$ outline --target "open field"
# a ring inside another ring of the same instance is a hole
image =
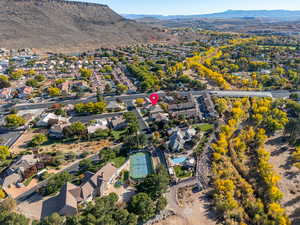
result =
[[[270,161],[273,166],[275,171],[282,177],[279,183],[279,186],[283,194],[282,204],[294,225],[300,224],[300,171],[296,167],[292,166],[291,161],[291,156],[292,148],[287,147],[287,143],[282,140],[282,136],[278,135],[277,136],[270,138],[266,145],[266,149],[271,153],[271,157]]]

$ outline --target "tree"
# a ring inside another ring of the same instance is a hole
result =
[[[296,143],[297,141],[300,137],[300,118],[294,119],[296,118],[291,118],[287,124],[286,123],[285,129],[285,133],[288,134],[289,134],[289,141],[292,143]]]
[[[24,70],[20,69],[12,72],[11,73],[10,75],[11,79],[15,80],[19,80],[24,74],[25,73]]]
[[[0,200],[5,198],[6,195],[3,189],[0,187]]]
[[[116,87],[119,94],[120,93],[121,94],[127,91],[128,91],[128,87],[126,85],[122,84],[118,84]]]
[[[46,135],[42,134],[38,134],[34,136],[30,143],[31,146],[39,146],[46,142],[48,139]]]
[[[2,211],[6,211],[11,212],[15,209],[17,205],[15,200],[14,199],[9,197],[10,198],[7,198],[0,203],[0,212]]]
[[[93,72],[93,71],[87,68],[81,68],[80,71],[81,77],[84,79],[88,79],[92,76]]]
[[[11,85],[7,76],[3,75],[0,75],[0,89],[3,88],[7,88],[11,86]]]
[[[61,90],[58,88],[54,87],[50,87],[49,89],[48,87],[48,94],[52,97],[56,97],[61,95]]]
[[[11,114],[7,116],[6,116],[5,120],[6,122],[6,126],[11,128],[15,128],[25,125],[25,119],[23,117],[19,116],[16,114]]]
[[[142,98],[137,98],[135,102],[137,105],[137,106],[141,107],[145,102],[146,101]]]
[[[126,112],[125,114],[124,112],[124,117],[127,123],[128,127],[128,133],[131,134],[137,134],[137,133],[139,129],[138,119],[135,114],[136,113],[130,112]]]
[[[66,219],[58,214],[58,213],[54,213],[50,216],[46,217],[43,219],[42,219],[38,225],[63,225],[65,220]]]
[[[9,149],[7,146],[0,146],[0,159],[1,161],[5,161],[10,154]]]
[[[163,196],[159,198],[156,203],[156,213],[158,213],[165,209],[167,205],[167,199]]]
[[[37,87],[39,86],[39,82],[35,79],[29,79],[26,81],[26,85],[32,87],[36,88]]]
[[[160,198],[161,197],[163,193],[165,193],[168,187],[169,183],[169,177],[167,172],[165,168],[160,164],[157,169],[155,174],[152,174],[146,177],[141,183],[137,185],[137,190],[140,192],[144,192],[148,194],[151,198],[155,200]]]
[[[76,122],[72,123],[70,127],[69,126],[70,133],[71,131],[71,136],[83,136],[87,134],[87,129],[85,125],[86,124],[82,124],[84,123],[77,121],[79,122]]]
[[[29,225],[29,219],[28,219],[23,215],[18,214],[13,212],[2,211],[1,213],[0,211],[0,224],[3,225]]]
[[[63,172],[56,174],[49,178],[47,186],[45,186],[40,189],[40,193],[45,196],[47,196],[58,192],[62,186],[68,182],[70,182],[73,178],[73,176],[67,172]]]
[[[46,78],[44,75],[40,74],[35,76],[35,80],[37,80],[39,82],[43,82]]]
[[[143,222],[145,222],[155,216],[156,207],[152,199],[145,193],[140,193],[134,196],[133,196],[129,204],[129,210],[139,216],[139,219]]]

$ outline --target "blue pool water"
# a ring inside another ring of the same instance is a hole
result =
[[[187,159],[187,157],[180,157],[176,158],[170,160],[175,164],[180,164],[184,163]]]

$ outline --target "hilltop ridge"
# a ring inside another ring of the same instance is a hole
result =
[[[1,0],[0,5],[1,16],[0,21],[0,39],[1,47],[14,48],[40,48],[57,50],[82,48],[106,46],[118,46],[144,42],[162,40],[165,38],[164,34],[153,30],[153,28],[139,24],[134,21],[124,18],[112,10],[107,5],[92,3],[67,1],[63,0]]]

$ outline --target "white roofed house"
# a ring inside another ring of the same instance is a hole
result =
[[[88,133],[90,134],[94,133],[98,130],[103,130],[108,129],[108,121],[105,119],[97,119],[99,120],[95,120],[95,122],[87,127]]]
[[[50,138],[55,138],[60,139],[64,137],[63,129],[71,124],[67,122],[68,123],[61,122],[56,124],[55,124],[50,127],[52,128],[50,128],[48,133]]]
[[[179,129],[173,133],[169,139],[168,144],[168,145],[171,151],[179,152],[180,150],[184,148],[185,140],[184,141],[184,136],[183,132]]]
[[[42,115],[41,116],[39,120],[36,124],[37,127],[46,127],[50,125],[53,125],[59,123],[69,123],[69,118],[64,117],[56,115],[57,114],[51,113],[46,113]]]
[[[124,117],[122,116],[117,116],[113,117],[110,121],[110,127],[115,130],[119,130],[124,129],[127,125],[127,123]]]
[[[118,101],[111,101],[107,104],[106,109],[109,111],[120,111],[125,109],[125,106],[121,103],[116,102]]]

